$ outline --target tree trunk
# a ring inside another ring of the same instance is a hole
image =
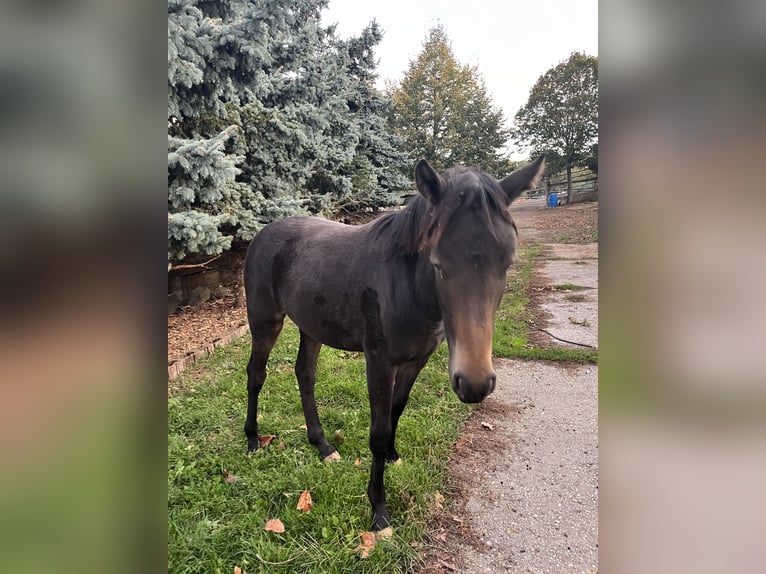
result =
[[[568,164],[566,168],[567,184],[567,196],[566,205],[570,204],[572,196],[572,166]]]

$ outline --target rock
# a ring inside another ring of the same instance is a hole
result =
[[[232,291],[225,287],[219,285],[212,290],[212,296],[217,299],[223,299],[232,295]]]
[[[168,296],[168,315],[173,315],[181,304],[181,298],[175,293],[170,293]]]
[[[192,290],[189,297],[189,305],[198,305],[207,301],[211,298],[211,292],[207,287],[201,286]]]

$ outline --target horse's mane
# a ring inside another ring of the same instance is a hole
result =
[[[401,211],[389,213],[371,223],[376,233],[385,236],[390,254],[398,253],[413,256],[434,241],[456,211],[463,207],[480,211],[490,231],[495,235],[491,216],[496,215],[513,224],[509,213],[507,200],[504,193],[495,179],[478,169],[460,166],[448,169],[442,175],[446,183],[445,194],[442,200],[435,206],[419,193],[412,197]]]

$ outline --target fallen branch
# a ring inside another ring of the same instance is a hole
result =
[[[169,270],[188,269],[190,268],[205,267],[210,263],[215,260],[222,256],[224,254],[219,254],[208,260],[202,263],[192,264],[184,264],[171,267]]]

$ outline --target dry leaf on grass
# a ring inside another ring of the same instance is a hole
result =
[[[237,482],[239,478],[236,475],[229,473],[225,468],[222,473],[224,479],[226,483],[233,483]]]
[[[482,427],[491,431],[494,430],[494,426],[491,424],[485,421],[482,421],[481,424]]]
[[[300,497],[297,505],[297,509],[305,513],[310,511],[314,506],[310,492],[308,490],[304,490]]]
[[[342,431],[340,429],[336,429],[334,433],[334,440],[337,444],[341,444],[343,443],[345,439],[342,435]]]
[[[275,435],[262,435],[258,437],[260,447],[263,448],[267,446],[276,438]]]
[[[268,521],[265,526],[264,530],[273,532],[278,533],[282,533],[286,530],[283,524],[279,519],[272,519]]]
[[[360,544],[354,549],[355,553],[361,550],[361,558],[366,559],[374,548],[376,544],[376,538],[374,532],[365,532],[361,534],[362,540],[362,544]]]
[[[242,570],[241,569],[240,567],[236,566],[234,568],[234,574],[247,574],[247,572]]]
[[[437,491],[434,495],[434,505],[437,509],[441,510],[443,508],[443,504],[445,500],[445,498],[441,493]]]
[[[353,464],[354,466],[358,467],[362,465],[362,461],[360,459],[356,459]]]

